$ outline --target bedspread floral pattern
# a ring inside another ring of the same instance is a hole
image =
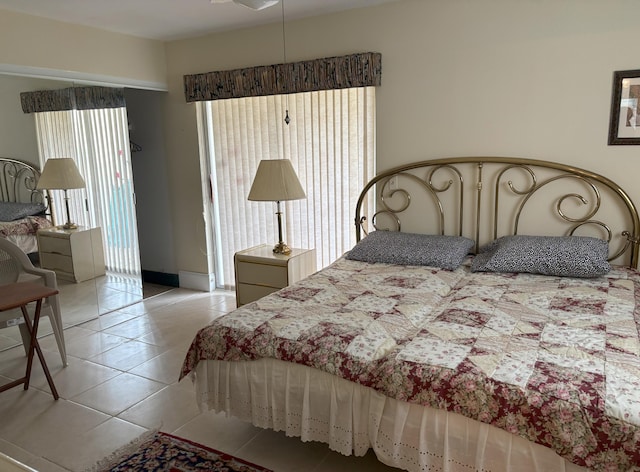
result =
[[[31,234],[35,235],[38,229],[48,228],[53,226],[52,222],[43,217],[35,216],[30,216],[19,220],[10,222],[0,222],[0,237],[27,235]]]
[[[594,279],[576,279],[523,274],[471,273],[464,266],[455,271],[364,263],[341,259],[328,268],[303,281],[221,317],[198,333],[185,359],[181,376],[187,375],[202,358],[236,361],[270,357],[311,366],[375,389],[392,398],[451,411],[493,425],[556,450],[558,454],[579,465],[602,471],[640,469],[640,274],[634,270],[615,267],[607,276]]]

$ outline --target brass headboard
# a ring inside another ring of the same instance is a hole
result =
[[[48,202],[42,190],[35,189],[41,172],[31,164],[15,159],[0,157],[0,202],[44,203],[46,205]]]
[[[355,217],[356,241],[371,229],[382,229],[423,233],[461,235],[476,240],[476,250],[484,243],[501,236],[519,234],[556,235],[588,235],[608,240],[610,245],[610,260],[637,268],[640,239],[640,222],[637,210],[627,193],[618,185],[604,176],[579,168],[555,162],[511,157],[459,157],[423,161],[392,168],[376,176],[364,187],[357,203]]]

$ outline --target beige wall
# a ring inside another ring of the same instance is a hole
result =
[[[72,79],[161,90],[166,89],[166,68],[164,50],[164,43],[50,20],[8,11],[0,10],[0,73],[7,71],[32,75]]]
[[[444,156],[479,155],[516,156],[555,160],[602,172],[629,190],[634,201],[640,202],[640,186],[636,185],[640,169],[640,146],[607,146],[612,71],[640,68],[635,48],[639,36],[636,21],[640,16],[640,3],[632,0],[564,0],[560,2],[549,0],[407,0],[319,18],[286,23],[287,59],[291,61],[366,51],[382,52],[383,84],[377,91],[377,153],[379,170],[415,160]],[[176,254],[182,270],[206,272],[205,260],[198,248],[204,247],[204,234],[193,233],[201,224],[198,159],[194,106],[183,102],[182,74],[282,62],[281,24],[169,43],[167,49],[169,96],[166,130],[175,221]]]

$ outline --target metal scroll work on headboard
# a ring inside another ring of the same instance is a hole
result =
[[[35,188],[40,175],[40,171],[28,163],[13,159],[0,157],[0,202],[44,203],[46,206],[47,202],[42,191]]]
[[[422,161],[394,168],[378,175],[365,186],[358,201],[355,218],[357,241],[371,229],[465,236],[476,240],[476,250],[483,244],[501,236],[518,234],[551,235],[580,235],[597,237],[609,241],[611,261],[637,267],[640,242],[640,221],[636,207],[623,189],[608,178],[586,170],[554,162],[510,157],[462,157]]]

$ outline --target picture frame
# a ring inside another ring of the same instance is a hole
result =
[[[637,70],[615,71],[613,77],[613,85],[608,145],[640,145],[640,69]]]

